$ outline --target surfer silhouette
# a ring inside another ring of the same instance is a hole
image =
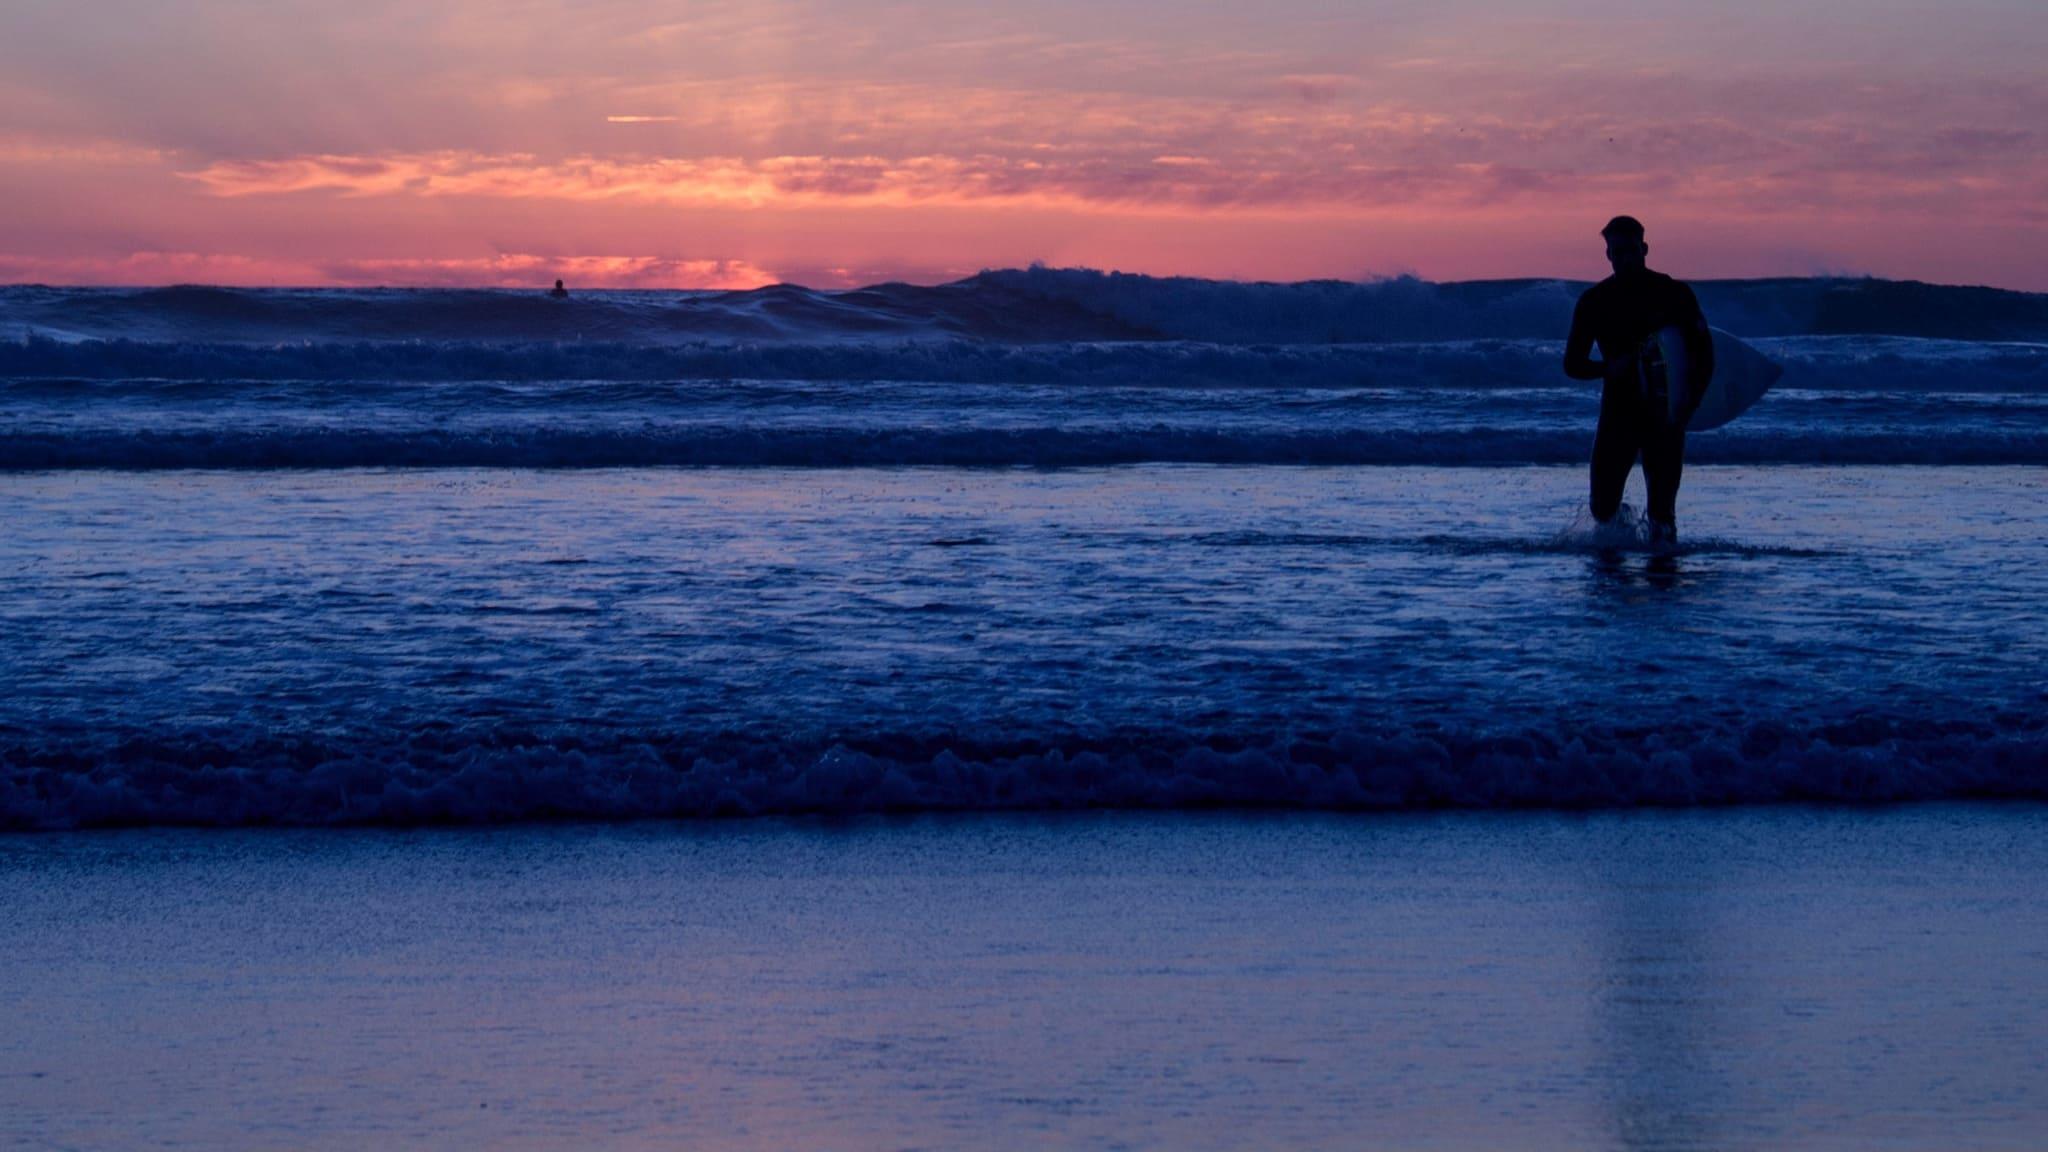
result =
[[[570,295],[565,287],[563,280],[557,279],[552,290],[548,294],[551,298],[558,299],[565,299]]]
[[[1577,303],[1565,352],[1564,370],[1571,379],[1605,381],[1590,470],[1590,505],[1594,518],[1605,525],[1617,515],[1628,475],[1640,456],[1648,495],[1648,520],[1652,544],[1676,544],[1675,505],[1682,474],[1686,424],[1704,396],[1713,371],[1713,337],[1693,291],[1682,282],[1648,268],[1644,226],[1632,216],[1616,216],[1602,230],[1613,275],[1588,290]],[[1682,331],[1690,370],[1682,374],[1689,394],[1672,405],[1652,392],[1663,385],[1663,372],[1646,371],[1645,348],[1661,330],[1674,327]],[[1596,344],[1601,358],[1590,356]]]

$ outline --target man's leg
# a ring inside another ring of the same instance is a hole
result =
[[[1636,461],[1639,449],[1636,404],[1622,388],[1611,384],[1603,390],[1601,413],[1594,443],[1590,473],[1590,508],[1596,520],[1602,523],[1610,522],[1617,513],[1629,473]]]
[[[1683,428],[1655,425],[1644,429],[1642,448],[1642,461],[1648,495],[1648,517],[1657,524],[1675,527],[1675,504],[1682,478],[1685,432]]]

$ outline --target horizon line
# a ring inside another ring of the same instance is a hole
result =
[[[1294,279],[1219,277],[1098,269],[1082,265],[1060,266],[1036,264],[985,268],[969,274],[942,280],[883,279],[836,287],[819,287],[791,279],[742,286],[700,287],[666,284],[577,286],[565,283],[572,294],[662,293],[742,294],[780,288],[840,294],[893,286],[936,288],[960,284],[988,275],[1041,271],[1165,281],[1178,280],[1217,284],[1292,286],[1315,284],[1371,285],[1406,281],[1439,286],[1518,283],[1594,284],[1599,280],[1567,275],[1519,275],[1440,280],[1414,273],[1352,277],[1313,277]],[[23,289],[145,291],[191,288],[212,290],[318,292],[373,291],[547,293],[556,277],[550,275],[531,282],[484,281],[437,283],[372,282],[338,283],[303,283],[193,280],[69,282],[30,280],[0,282],[0,291]],[[1885,276],[1873,273],[1823,272],[1819,273],[1742,276],[1675,277],[1691,284],[1729,284],[1798,281],[1864,282],[1992,291],[2025,296],[2048,296],[2048,291],[1984,283],[1968,283]]]

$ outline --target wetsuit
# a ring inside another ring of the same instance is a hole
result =
[[[1619,273],[1590,288],[1577,303],[1565,355],[1565,371],[1572,379],[1605,380],[1591,466],[1591,510],[1602,523],[1616,515],[1629,472],[1640,454],[1648,495],[1648,516],[1667,525],[1675,523],[1675,503],[1681,480],[1685,438],[1684,419],[1674,424],[1645,403],[1636,373],[1637,354],[1649,337],[1668,326],[1683,328],[1696,382],[1683,413],[1686,421],[1697,407],[1713,371],[1713,352],[1710,332],[1692,289],[1669,276],[1646,269]],[[1592,360],[1589,352],[1597,343],[1602,359]]]

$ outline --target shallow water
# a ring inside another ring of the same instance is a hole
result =
[[[0,820],[20,825],[457,820],[1074,804],[1376,806],[1688,803],[1809,797],[1858,800],[2043,794],[2048,641],[2038,616],[2048,581],[2048,474],[2033,468],[1692,468],[1682,502],[1686,546],[1668,557],[1602,549],[1576,523],[1581,469],[1152,467],[1055,471],[895,469],[164,473],[31,473],[0,477],[10,523],[0,551]]]
[[[1323,815],[1105,814],[732,822],[464,831],[157,831],[0,839],[0,1142],[28,1148],[841,1148],[996,1147],[1520,1149],[2029,1149],[2048,1131],[2048,809],[2025,805],[1596,814]]]

